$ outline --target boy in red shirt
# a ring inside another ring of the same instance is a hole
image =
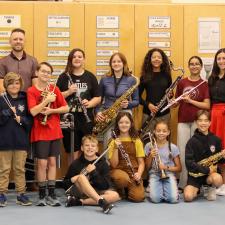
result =
[[[48,62],[43,62],[39,64],[36,73],[38,79],[36,84],[28,89],[27,93],[28,97],[28,107],[30,111],[34,118],[34,123],[31,132],[31,141],[33,144],[35,155],[37,158],[37,176],[39,188],[39,200],[37,203],[38,206],[46,206],[46,204],[53,206],[60,206],[61,204],[57,199],[55,193],[56,165],[56,159],[60,153],[60,140],[63,136],[60,126],[60,118],[59,114],[68,112],[69,110],[66,102],[59,89],[53,85],[49,84],[50,78],[52,74],[53,70],[52,66]],[[46,198],[46,187],[48,184],[48,195]],[[47,93],[43,97],[43,93]]]

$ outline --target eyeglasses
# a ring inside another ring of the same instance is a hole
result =
[[[41,70],[39,70],[41,73],[51,75],[51,71]]]
[[[199,63],[190,63],[189,66],[201,66],[201,64]]]

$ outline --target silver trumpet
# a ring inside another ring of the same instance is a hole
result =
[[[159,150],[155,139],[153,135],[150,132],[148,133],[150,142],[149,141],[150,145],[150,149],[148,153],[149,155],[151,150],[151,149],[155,149],[156,151],[156,155],[153,159],[153,163],[154,167],[157,171],[160,171],[161,175],[160,174],[160,179],[166,179],[169,177],[166,174],[165,170],[164,169],[160,169],[159,164],[160,166],[161,160],[159,153]]]

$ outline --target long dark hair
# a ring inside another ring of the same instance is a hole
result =
[[[154,132],[156,129],[157,125],[162,124],[166,125],[169,131],[171,130],[169,125],[167,121],[162,119],[160,120],[159,120],[155,123],[154,128]],[[167,138],[169,151],[169,157],[170,159],[174,158],[172,156],[171,141],[171,131]],[[156,138],[155,132],[154,134],[155,138]]]
[[[215,55],[214,60],[212,71],[212,72],[209,78],[209,85],[213,85],[216,79],[217,80],[218,78],[220,73],[220,69],[217,63],[217,56],[221,53],[225,53],[225,48],[222,48],[218,50]]]
[[[117,136],[121,135],[120,134],[120,132],[118,124],[122,117],[127,116],[131,123],[131,126],[129,130],[129,134],[132,139],[136,139],[138,137],[138,133],[135,128],[134,123],[132,116],[130,112],[122,111],[120,112],[119,112],[116,118],[114,130]]]
[[[141,76],[144,81],[149,80],[151,80],[153,76],[153,67],[151,61],[152,54],[155,52],[159,52],[161,54],[162,58],[162,63],[160,68],[161,72],[166,73],[164,74],[171,78],[171,71],[168,57],[166,55],[163,50],[162,50],[158,48],[152,48],[154,49],[149,50],[146,55],[143,62],[141,72]]]
[[[73,68],[72,62],[74,54],[74,53],[78,51],[82,53],[82,54],[85,59],[85,54],[83,50],[79,48],[75,48],[71,50],[68,56],[68,59],[66,67],[64,73],[67,73],[72,74],[73,72],[74,66]]]
[[[109,62],[110,70],[106,75],[107,76],[113,76],[114,74],[114,70],[112,68],[112,61],[115,56],[118,56],[122,62],[123,64],[123,75],[128,76],[132,75],[131,74],[129,70],[129,69],[126,57],[125,56],[125,55],[119,52],[117,52],[113,54],[110,58]]]

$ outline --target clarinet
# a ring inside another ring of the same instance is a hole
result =
[[[82,111],[85,117],[87,123],[91,123],[92,122],[88,115],[87,110],[87,108],[82,104],[82,100],[80,96],[76,95],[77,98],[82,109]],[[67,75],[69,79],[70,84],[72,85],[74,82],[73,82],[71,77],[67,72]]]
[[[117,146],[120,152],[122,157],[126,162],[127,165],[131,172],[133,178],[135,174],[135,171],[130,159],[129,155],[126,152],[122,144],[121,144]],[[112,136],[114,139],[118,138],[115,132],[116,131],[112,131]],[[139,181],[135,181],[138,186],[141,182],[141,180],[137,180]]]
[[[99,160],[109,151],[109,148],[107,148],[93,163],[93,165],[96,165]],[[80,173],[81,175],[88,176],[88,172],[86,168],[86,167],[82,169]],[[71,185],[65,192],[67,194],[71,193],[70,192],[70,191],[75,184]]]

